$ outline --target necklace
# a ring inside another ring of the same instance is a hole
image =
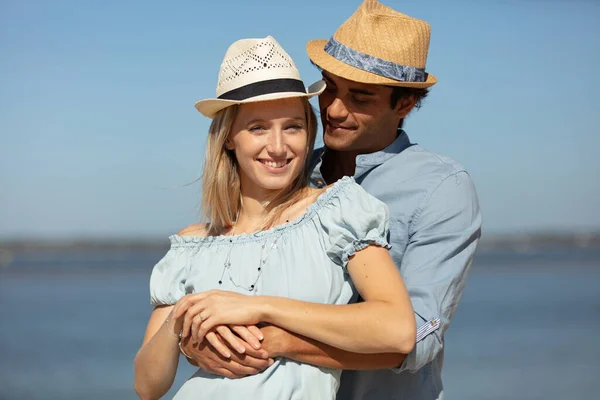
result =
[[[261,246],[261,254],[257,269],[257,275],[253,282],[248,286],[242,285],[236,282],[231,275],[230,271],[231,263],[231,255],[234,247],[233,238],[230,238],[230,247],[226,258],[224,262],[223,270],[220,278],[217,284],[222,285],[226,272],[231,283],[235,286],[250,292],[255,292],[257,284],[261,276],[270,252],[277,247],[277,242],[281,237],[285,231],[283,228],[277,237],[267,246],[268,240],[267,238]],[[233,225],[231,235],[234,236],[235,228],[237,222],[237,218],[236,221]],[[265,248],[268,247],[266,254],[265,253]],[[290,222],[286,219],[286,223]]]

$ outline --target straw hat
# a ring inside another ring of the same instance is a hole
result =
[[[306,89],[301,79],[298,71],[292,59],[272,36],[260,39],[242,39],[232,44],[227,51],[221,65],[216,91],[216,98],[202,100],[195,103],[196,109],[204,115],[211,118],[219,111],[232,105],[294,97],[310,97],[320,94],[325,88],[325,82],[318,81]]]
[[[427,88],[438,82],[434,76],[425,72],[425,68],[430,38],[430,27],[428,23],[400,13],[373,0],[365,0],[350,18],[341,25],[330,40],[315,40],[308,42],[306,47],[309,57],[317,66],[336,75],[356,82],[416,88]]]

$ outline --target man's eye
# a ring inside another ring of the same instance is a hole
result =
[[[362,104],[368,103],[368,100],[366,100],[359,98],[355,96],[352,96],[352,100],[357,103]]]

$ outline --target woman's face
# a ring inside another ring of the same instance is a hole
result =
[[[306,158],[308,134],[307,125],[303,100],[299,98],[287,98],[268,102],[248,103],[240,105],[232,127],[231,133],[226,143],[226,148],[234,151],[239,167],[242,190],[243,195],[262,197],[273,191],[277,191],[286,187],[296,178],[303,168]]]

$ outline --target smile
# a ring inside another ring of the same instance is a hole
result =
[[[354,129],[352,128],[341,126],[335,125],[330,122],[327,122],[328,129],[331,133],[337,130],[349,131]]]
[[[258,159],[257,161],[258,161],[264,165],[271,168],[278,168],[276,169],[282,168],[289,164],[292,160],[293,159],[275,160]]]

